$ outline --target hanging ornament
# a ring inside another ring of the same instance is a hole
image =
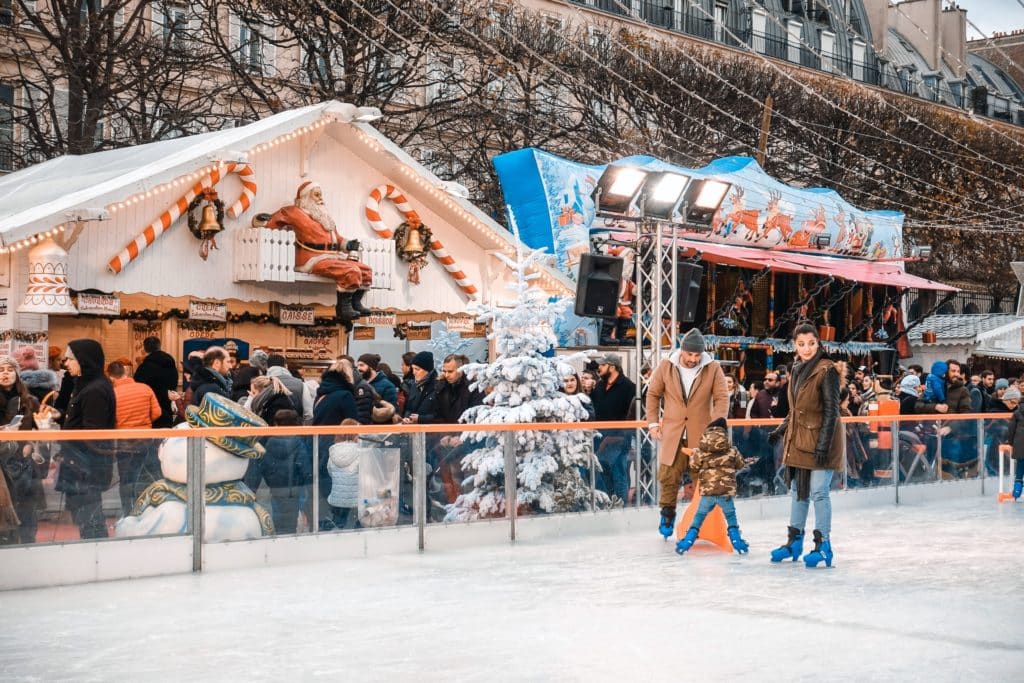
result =
[[[394,237],[399,257],[409,263],[409,281],[413,284],[420,284],[419,270],[427,265],[428,246],[432,236],[431,231],[415,218],[400,224],[396,230]]]
[[[202,259],[206,261],[209,255],[210,249],[218,249],[215,239],[217,234],[223,231],[224,227],[223,223],[225,214],[224,203],[212,188],[207,188],[200,194],[196,196],[188,206],[188,226],[190,231],[196,238],[202,240],[199,253]],[[203,202],[200,219],[198,210]]]
[[[78,310],[71,300],[68,282],[68,253],[51,239],[45,239],[29,251],[28,282],[24,300],[18,311],[24,313],[67,314],[77,314]]]

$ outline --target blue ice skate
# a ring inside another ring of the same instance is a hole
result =
[[[676,547],[676,552],[681,555],[690,549],[696,541],[698,536],[698,529],[690,527],[683,539],[678,541]]]
[[[661,515],[658,532],[667,540],[674,533],[675,517],[676,513],[675,508],[663,507],[661,511]]]
[[[1022,493],[1022,489],[1024,489],[1024,481],[1018,481],[1020,480],[1014,482],[1013,490],[1012,495],[1015,501],[1021,497]]]
[[[776,563],[782,562],[783,560],[790,559],[795,562],[799,558],[802,553],[804,532],[794,527],[788,527],[788,539],[786,544],[778,548],[774,549],[771,553],[771,562]]]
[[[823,560],[827,568],[832,566],[833,553],[830,541],[822,538],[822,533],[818,530],[813,530],[814,549],[804,557],[805,564],[807,568],[816,568]]]
[[[728,527],[727,531],[729,539],[733,547],[738,554],[747,554],[749,550],[748,543],[741,537],[739,527]]]

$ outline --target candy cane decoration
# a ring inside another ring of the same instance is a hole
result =
[[[225,176],[232,173],[238,175],[242,185],[242,192],[237,201],[232,204],[226,212],[229,217],[236,218],[250,208],[257,189],[253,169],[245,162],[229,162],[218,166],[198,182],[148,226],[117,255],[108,262],[108,269],[115,274],[119,273],[145,249],[172,226],[176,220],[184,214],[195,197],[205,190],[214,186]]]
[[[392,239],[394,234],[383,222],[380,212],[380,202],[384,199],[390,199],[410,224],[421,224],[421,220],[404,195],[396,186],[385,184],[377,187],[372,190],[367,200],[365,211],[366,217],[371,227],[379,237],[386,239]],[[459,286],[470,299],[476,299],[478,290],[459,267],[443,246],[439,240],[433,238],[429,244],[429,249]]]

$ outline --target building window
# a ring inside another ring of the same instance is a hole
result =
[[[253,16],[244,19],[233,12],[229,14],[230,32],[230,43],[238,61],[243,67],[258,73],[270,73],[274,65],[275,53],[274,37],[272,28],[262,23],[259,17]]]
[[[753,50],[759,54],[766,54],[767,19],[767,15],[765,11],[760,9],[755,9],[752,14],[752,35],[751,46]]]
[[[829,31],[821,31],[821,47],[820,51],[821,57],[821,70],[829,73],[833,73],[835,69],[835,34]]]
[[[183,4],[173,3],[169,3],[164,6],[162,10],[158,9],[154,11],[162,11],[163,36],[165,40],[178,43],[183,43],[189,39],[190,17],[190,11],[189,7]]]
[[[801,63],[801,51],[802,22],[791,20],[787,22],[787,60],[798,64]]]
[[[852,75],[855,80],[862,81],[866,81],[866,43],[858,40],[854,40],[852,48]]]
[[[727,34],[726,32],[727,26],[726,22],[727,14],[727,8],[725,5],[717,4],[714,7],[714,32],[713,37],[716,42],[722,43],[726,41]]]
[[[13,170],[14,152],[14,125],[13,121],[14,107],[14,88],[9,84],[0,82],[0,170],[5,171]]]

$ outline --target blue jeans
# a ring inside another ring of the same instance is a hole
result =
[[[599,440],[596,448],[597,458],[603,471],[597,473],[596,480],[597,489],[611,495],[617,496],[625,503],[627,502],[629,482],[628,457],[630,442],[629,436],[621,434],[617,430],[609,433]]]
[[[828,539],[830,534],[832,513],[830,497],[830,487],[834,472],[830,470],[815,470],[811,472],[809,500],[797,501],[797,486],[795,480],[791,485],[792,498],[790,526],[803,531],[807,520],[810,504],[813,500],[815,515],[815,528],[821,532],[823,539]]]
[[[702,496],[699,503],[696,513],[691,523],[690,528],[699,530],[705,518],[717,504],[721,508],[725,516],[728,527],[734,527],[738,528],[738,523],[735,508],[733,496]]]
[[[1015,481],[1024,481],[1024,458],[1019,460],[1015,460]]]

